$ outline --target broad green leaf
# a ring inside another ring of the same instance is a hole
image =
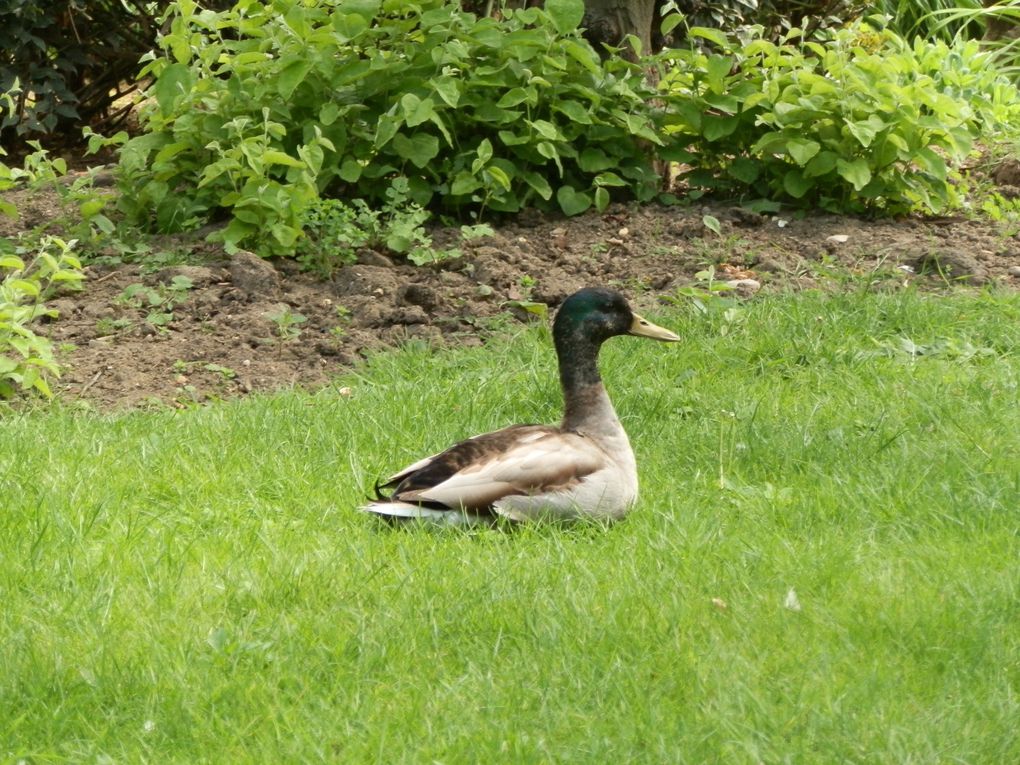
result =
[[[713,43],[725,51],[731,47],[725,34],[721,30],[697,26],[689,29],[686,35],[690,38],[697,38],[704,39]]]
[[[412,93],[407,93],[400,99],[400,104],[406,124],[410,127],[415,127],[431,119],[434,114],[434,101],[429,97],[422,99]]]
[[[846,123],[847,129],[858,141],[863,147],[869,147],[879,132],[887,127],[886,123],[882,119],[876,115],[870,115],[867,120]]]
[[[35,297],[39,295],[41,289],[38,282],[26,279],[9,279],[4,282],[5,286],[9,287],[21,293]]]
[[[564,49],[568,55],[576,61],[583,67],[593,74],[597,74],[601,71],[600,66],[600,60],[598,55],[590,45],[583,44],[569,39],[564,42]]]
[[[761,165],[758,161],[745,157],[737,157],[727,168],[728,174],[746,184],[750,185],[757,181],[761,171]]]
[[[501,142],[506,146],[513,146],[522,145],[530,143],[530,137],[526,135],[517,135],[510,131],[505,130],[501,130],[498,134]]]
[[[479,169],[490,161],[493,156],[493,148],[491,142],[486,138],[480,142],[476,151],[477,156],[475,162],[479,165]]]
[[[594,180],[594,184],[599,187],[608,186],[625,187],[629,184],[618,175],[612,172],[603,172],[596,176]]]
[[[708,57],[706,68],[707,81],[710,89],[715,93],[723,93],[725,88],[725,79],[730,72],[733,66],[733,59],[727,56],[713,55]]]
[[[563,168],[559,153],[555,145],[547,141],[541,141],[535,147],[536,151],[542,156],[555,162],[559,171],[561,177],[563,174]]]
[[[787,151],[797,164],[801,166],[805,165],[817,154],[821,147],[817,142],[809,139],[790,138],[787,143]]]
[[[409,138],[400,132],[393,139],[392,145],[399,156],[410,161],[419,168],[425,168],[439,153],[439,141],[435,136],[418,132]]]
[[[616,159],[608,156],[601,148],[589,147],[582,151],[578,159],[578,166],[586,172],[599,172],[614,167],[617,163]]]
[[[578,28],[584,16],[585,9],[584,0],[546,0],[545,9],[560,35],[565,35]]]
[[[356,13],[368,18],[373,18],[379,11],[381,4],[381,0],[341,0],[338,4],[336,11],[346,13]]]
[[[729,114],[736,114],[741,108],[741,104],[736,97],[728,93],[707,93],[705,96],[705,103]]]
[[[584,212],[592,206],[593,201],[591,196],[585,193],[576,191],[571,185],[563,185],[557,191],[557,200],[563,213],[568,216],[573,216]]]
[[[838,155],[831,151],[821,151],[810,160],[804,169],[804,175],[807,177],[816,177],[825,175],[831,172],[835,169]]]
[[[183,141],[179,141],[167,145],[161,148],[156,154],[153,159],[153,163],[157,165],[167,162],[182,151],[192,148],[188,144]]]
[[[792,169],[783,176],[783,188],[789,195],[797,199],[803,197],[814,185],[814,181],[805,177],[800,169]]]
[[[564,140],[563,135],[554,124],[546,120],[539,119],[530,122],[531,127],[543,138],[557,141]]]
[[[625,115],[625,122],[630,133],[658,145],[662,145],[662,140],[658,134],[653,130],[647,118],[641,115],[631,114]]]
[[[662,36],[668,36],[676,26],[680,24],[685,19],[684,15],[678,12],[671,12],[662,19],[660,26],[660,32]]]
[[[153,87],[153,92],[164,116],[171,114],[179,97],[191,91],[194,85],[192,73],[187,65],[180,63],[175,63],[166,67],[160,75]]]
[[[307,11],[301,4],[293,4],[286,12],[283,16],[285,22],[300,40],[307,37],[308,31]]]
[[[486,174],[506,191],[511,191],[511,180],[508,174],[498,166],[494,165],[487,168],[484,172]]]
[[[594,200],[596,208],[599,212],[604,212],[607,208],[610,202],[610,195],[606,188],[602,187],[598,187],[595,191],[595,195]]]
[[[84,202],[80,205],[79,210],[83,218],[87,219],[91,218],[100,212],[105,205],[105,199],[100,198],[98,199],[90,199]]]
[[[711,142],[730,135],[734,132],[738,124],[738,117],[719,117],[710,115],[706,115],[703,122],[703,134],[706,140]]]
[[[460,97],[460,93],[455,79],[451,77],[438,77],[430,82],[434,90],[445,103],[452,108],[456,108],[459,102]]]
[[[930,148],[924,147],[915,154],[913,160],[919,168],[940,180],[945,180],[947,176],[947,166],[945,160]]]
[[[350,13],[336,12],[333,17],[333,27],[342,42],[349,42],[356,39],[366,31],[370,27],[369,20],[372,17],[367,17],[359,13]]]
[[[335,122],[340,112],[340,108],[335,102],[327,102],[319,108],[319,122],[324,126],[330,126]]]
[[[357,182],[361,177],[363,169],[363,164],[353,158],[347,157],[341,164],[338,174],[342,180],[351,183]]]
[[[432,113],[429,120],[437,127],[449,146],[454,146],[453,140],[449,131],[447,128],[445,123],[438,113]]]
[[[281,62],[282,68],[277,76],[276,83],[277,91],[284,100],[290,99],[295,89],[305,78],[312,67],[312,62],[303,56],[287,56]]]
[[[553,192],[551,187],[546,178],[537,172],[529,171],[525,171],[521,175],[525,182],[541,196],[545,201],[551,199]]]
[[[565,100],[553,104],[553,108],[563,114],[574,123],[587,125],[592,124],[592,120],[588,111],[578,102],[569,100]]]
[[[537,91],[533,88],[514,87],[505,94],[496,102],[496,106],[500,108],[507,108],[515,106],[525,102],[534,105],[537,101]]]
[[[454,179],[450,188],[450,194],[453,196],[463,196],[469,194],[482,187],[481,181],[474,175],[466,171],[461,171]]]
[[[838,159],[836,165],[838,174],[852,184],[857,191],[862,190],[871,181],[872,175],[867,162],[864,158],[859,158],[849,162],[843,159]]]
[[[282,165],[290,167],[304,168],[305,166],[303,162],[279,150],[267,150],[262,154],[262,158],[265,164],[270,165]]]
[[[399,128],[399,124],[397,120],[388,114],[380,117],[377,125],[374,143],[375,148],[379,149],[386,145],[396,134]]]

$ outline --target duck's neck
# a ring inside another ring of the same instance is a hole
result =
[[[562,429],[586,433],[593,436],[616,436],[623,430],[600,377],[597,362],[600,345],[584,337],[569,337],[557,339],[556,346],[559,362],[560,379],[564,397],[564,418],[562,424]]]

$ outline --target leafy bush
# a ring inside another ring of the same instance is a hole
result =
[[[384,0],[238,2],[229,12],[200,11],[192,0],[174,3],[168,32],[160,40],[161,53],[142,72],[155,78],[140,118],[147,132],[125,144],[121,156],[125,209],[133,221],[153,221],[164,232],[189,227],[215,216],[231,217],[221,236],[229,248],[253,244],[268,252],[293,252],[305,211],[323,194],[383,203],[392,178],[406,176],[413,203],[458,214],[517,211],[526,205],[560,209],[570,215],[608,204],[612,188],[645,200],[655,194],[657,182],[646,147],[659,141],[648,103],[653,96],[641,68],[616,57],[603,62],[575,30],[584,10],[581,0],[548,0],[545,8],[508,12],[505,19],[479,18],[449,2],[426,0],[413,4]]]
[[[881,31],[862,23],[840,30],[832,43],[775,44],[758,38],[743,45],[713,29],[691,29],[692,36],[710,43],[715,53],[694,49],[668,51],[662,59],[672,68],[662,82],[672,145],[663,152],[666,157],[687,163],[686,182],[699,189],[738,191],[746,195],[840,212],[902,213],[914,210],[937,212],[959,203],[951,167],[969,155],[977,138],[994,138],[994,131],[1020,131],[1020,100],[1016,87],[996,73],[976,42],[908,44],[889,30]]]
[[[46,379],[48,375],[59,376],[59,368],[53,358],[51,341],[33,332],[30,323],[42,316],[56,316],[56,311],[46,306],[44,301],[51,290],[58,285],[75,285],[83,279],[80,262],[73,253],[75,242],[62,240],[56,237],[44,237],[28,264],[14,252],[0,253],[0,369],[0,398],[10,398],[18,389],[39,391],[47,396],[52,395]]]

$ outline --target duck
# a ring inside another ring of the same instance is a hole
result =
[[[599,374],[598,356],[603,343],[613,337],[625,335],[676,343],[681,337],[635,313],[622,293],[607,288],[591,287],[579,290],[565,299],[556,313],[552,332],[564,402],[564,414],[560,425],[519,424],[468,438],[441,452],[426,457],[406,467],[375,486],[375,496],[359,509],[395,522],[412,519],[454,525],[498,522],[501,517],[513,522],[585,519],[611,521],[622,518],[635,504],[638,494],[637,464],[631,445]]]

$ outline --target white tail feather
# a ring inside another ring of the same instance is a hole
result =
[[[378,501],[359,507],[361,511],[390,517],[415,520],[444,525],[473,525],[483,523],[491,523],[492,519],[454,510],[439,510],[397,501]]]

